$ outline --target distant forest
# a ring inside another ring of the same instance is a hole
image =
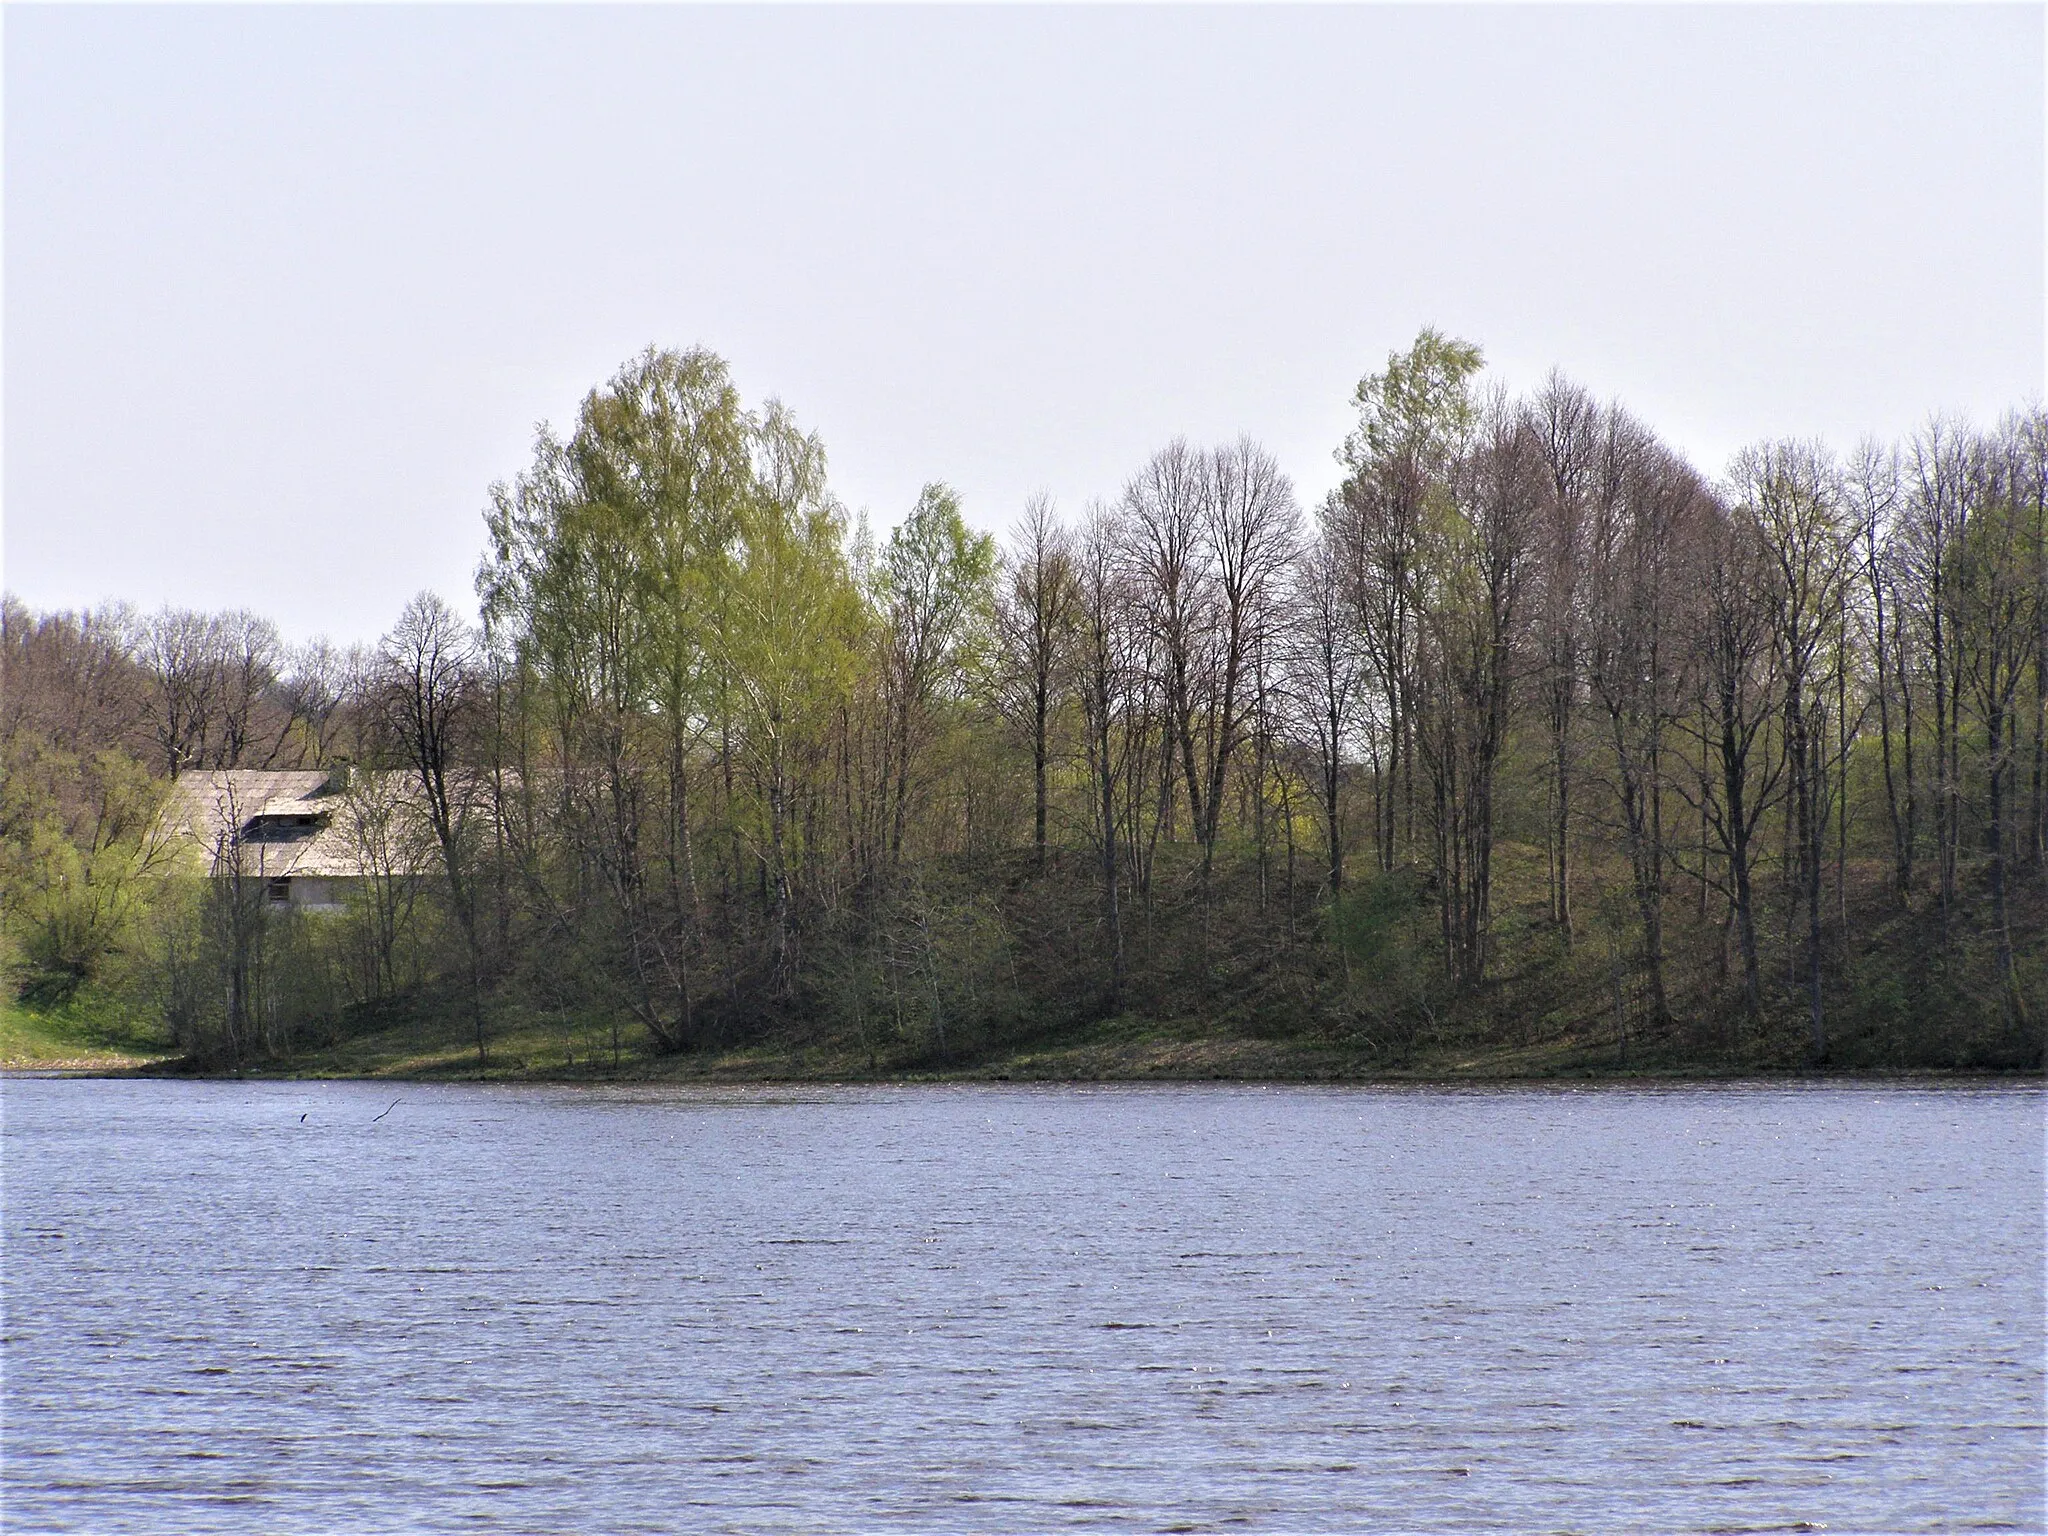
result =
[[[453,1027],[474,1061],[511,1036],[559,1027],[639,1061],[774,1040],[840,1048],[878,1072],[960,1062],[1116,1017],[1337,1043],[1363,1061],[1397,1062],[1423,1048],[1603,1041],[1640,1061],[2039,1068],[2048,995],[2048,416],[2035,404],[1990,427],[1938,418],[1903,443],[1759,442],[1712,480],[1625,410],[1556,375],[1526,398],[1486,386],[1478,348],[1429,330],[1358,385],[1341,486],[1308,509],[1259,443],[1170,443],[1083,509],[1031,501],[1003,542],[970,530],[954,490],[934,482],[883,536],[833,498],[823,445],[777,401],[750,409],[713,353],[648,350],[585,399],[570,431],[540,430],[527,469],[488,492],[477,627],[423,593],[374,648],[292,647],[253,613],[39,613],[6,601],[0,727],[0,898],[11,977],[31,1008],[91,993],[158,1016],[199,1064],[283,1059],[398,1020]],[[171,778],[189,770],[342,763],[403,772],[416,790],[358,815],[375,847],[343,913],[301,913],[171,853],[158,819]]]

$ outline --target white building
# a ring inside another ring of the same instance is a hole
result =
[[[331,770],[194,770],[178,774],[162,815],[171,838],[186,842],[211,873],[220,877],[238,865],[245,878],[262,880],[266,899],[275,905],[330,911],[342,910],[350,885],[369,876],[377,864],[386,875],[422,874],[430,867],[415,790],[408,774],[354,772],[345,765]]]

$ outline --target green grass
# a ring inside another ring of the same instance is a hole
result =
[[[1150,907],[1134,909],[1123,1012],[1100,1017],[1099,964],[1072,914],[1091,910],[1091,872],[1018,873],[1002,887],[1013,965],[988,968],[980,1016],[951,1013],[948,1056],[913,1014],[878,1026],[879,1004],[848,1009],[843,976],[740,1020],[729,1046],[662,1055],[639,1026],[605,1018],[599,1005],[543,1009],[505,985],[489,1006],[488,1061],[480,1066],[465,1006],[444,984],[344,1010],[241,1067],[263,1077],[716,1083],[966,1079],[1024,1081],[1516,1081],[1774,1076],[1808,1071],[1804,996],[1767,960],[1763,1016],[1741,1018],[1737,978],[1724,971],[1717,908],[1701,919],[1686,888],[1672,896],[1666,938],[1672,1022],[1652,1029],[1633,982],[1632,916],[1619,897],[1626,871],[1582,862],[1579,941],[1569,946],[1550,924],[1542,849],[1503,843],[1496,861],[1494,958],[1483,986],[1453,995],[1434,956],[1434,910],[1420,876],[1359,873],[1337,910],[1256,900],[1248,865],[1219,865],[1211,902],[1190,867],[1162,872]],[[2040,1071],[2040,1005],[2019,1025],[2004,1024],[1979,893],[1970,888],[1950,945],[1941,943],[1935,914],[1897,911],[1879,866],[1851,866],[1851,923],[1826,975],[1832,1073]],[[59,1008],[0,1008],[0,1066],[85,1070],[168,1069],[170,1044],[87,996]],[[2021,985],[2036,999],[2048,970],[2048,894],[2032,887],[2014,894],[2013,927]]]
[[[30,1006],[11,999],[0,988],[0,1070],[26,1070],[104,1072],[144,1067],[170,1059],[177,1053],[163,1032],[139,1021],[109,1001],[86,992],[56,1006]]]
[[[1061,1029],[946,1060],[901,1046],[869,1056],[858,1039],[829,1036],[763,1040],[729,1048],[658,1056],[628,1031],[614,1067],[608,1030],[569,1023],[502,1020],[489,1036],[488,1065],[480,1070],[473,1040],[459,1020],[428,1016],[359,1034],[328,1047],[248,1068],[259,1076],[575,1082],[579,1081],[696,1083],[913,1081],[1112,1082],[1234,1080],[1284,1082],[1492,1082],[1629,1078],[1707,1078],[1782,1073],[1798,1061],[1760,1049],[1714,1057],[1666,1044],[1623,1051],[1607,1032],[1561,1034],[1528,1043],[1419,1040],[1397,1049],[1341,1038],[1234,1031],[1200,1019],[1162,1021],[1127,1014]]]
[[[760,1041],[728,1048],[660,1056],[628,1032],[615,1066],[608,1029],[557,1021],[501,1020],[489,1036],[488,1065],[480,1070],[473,1040],[462,1021],[442,1014],[405,1020],[279,1060],[250,1062],[245,1071],[260,1077],[527,1082],[657,1082],[683,1084],[898,1081],[1165,1082],[1220,1080],[1284,1082],[1491,1082],[1756,1076],[1797,1070],[1796,1054],[1755,1049],[1715,1057],[1666,1045],[1622,1050],[1609,1034],[1568,1032],[1525,1043],[1424,1038],[1397,1049],[1344,1039],[1235,1032],[1202,1020],[1161,1021],[1124,1014],[944,1061],[900,1047],[871,1060],[858,1040],[830,1037]],[[0,1012],[0,1067],[91,1072],[162,1069],[175,1060],[167,1042],[90,1006],[38,1011],[10,1005]]]

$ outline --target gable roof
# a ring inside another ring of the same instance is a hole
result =
[[[190,770],[177,775],[161,815],[170,838],[187,843],[213,874],[223,873],[230,853],[238,854],[242,874],[264,878],[293,877],[356,878],[367,873],[360,822],[367,805],[380,801],[395,808],[413,828],[420,825],[417,788],[410,774],[399,772],[356,773],[350,791],[338,790],[328,770]],[[393,851],[399,872],[422,873],[431,867],[426,847],[415,837],[400,837]]]

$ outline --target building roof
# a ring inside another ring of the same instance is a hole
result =
[[[226,859],[238,853],[243,874],[260,878],[303,877],[350,878],[366,875],[366,844],[373,840],[383,843],[381,862],[394,872],[423,873],[430,867],[429,851],[417,833],[423,829],[417,786],[408,773],[356,772],[347,791],[336,789],[336,777],[325,770],[260,770],[224,769],[181,772],[174,782],[162,816],[172,838],[188,842],[214,873],[224,873]],[[375,811],[382,806],[399,814],[385,819],[380,838]]]

